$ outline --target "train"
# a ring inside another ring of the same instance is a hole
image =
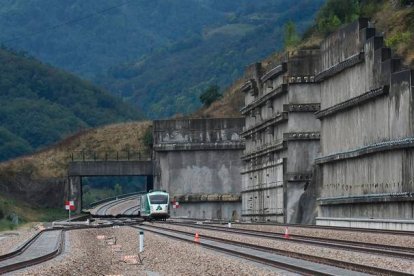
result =
[[[140,216],[145,220],[165,220],[170,217],[169,195],[170,194],[163,190],[157,191],[153,191],[151,189],[148,193],[141,195],[140,206]]]

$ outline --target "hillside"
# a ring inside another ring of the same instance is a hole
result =
[[[111,159],[119,152],[121,158],[126,156],[125,151],[131,152],[132,159],[137,151],[143,154],[148,153],[148,136],[151,124],[147,122],[132,122],[110,125],[81,132],[67,138],[55,145],[34,154],[9,161],[0,163],[0,208],[11,213],[10,206],[5,206],[6,202],[16,202],[20,207],[24,201],[26,206],[45,207],[55,208],[62,205],[64,200],[62,188],[67,179],[67,173],[68,163],[74,158],[81,158],[83,150],[89,158],[95,154],[101,159],[107,153]],[[100,194],[104,197],[110,196],[113,191],[109,189],[97,190],[86,189],[87,179],[84,179],[84,204],[99,199]],[[134,179],[133,184],[129,183],[127,188],[131,188],[141,185],[138,179]],[[46,213],[43,208],[39,213]],[[2,222],[0,215],[0,230]]]
[[[210,26],[195,34],[168,47],[147,55],[133,62],[111,68],[105,78],[97,78],[98,82],[110,90],[133,103],[146,112],[150,118],[168,117],[178,113],[187,114],[196,110],[201,106],[198,98],[203,89],[212,84],[216,84],[222,87],[226,87],[242,75],[245,66],[257,60],[264,58],[274,51],[282,47],[283,25],[289,20],[294,20],[299,31],[306,29],[312,21],[315,13],[323,1],[312,1],[304,0],[292,2],[279,0],[279,1],[253,1],[249,9],[235,12],[230,10],[225,21],[219,23],[215,26]]]
[[[0,163],[0,187],[3,179],[18,175],[26,176],[32,179],[49,179],[65,177],[67,172],[67,166],[73,155],[75,158],[81,156],[81,151],[90,152],[95,152],[102,157],[102,153],[109,153],[126,151],[147,153],[149,149],[145,136],[150,129],[151,123],[147,121],[133,122],[108,125],[101,127],[87,130],[68,137],[56,144],[33,154],[5,162]]]
[[[3,0],[0,7],[0,26],[2,30],[0,40],[6,46],[25,51],[38,58],[54,65],[79,74],[90,77],[103,72],[109,67],[141,56],[152,51],[157,48],[165,46],[202,29],[204,25],[208,25],[221,20],[222,16],[219,12],[211,9],[198,0],[155,0],[151,1],[143,0],[108,0],[92,1],[74,0],[70,1],[62,0],[49,1],[45,0]]]
[[[251,62],[263,58],[281,47],[282,27],[287,20],[295,21],[300,30],[304,30],[312,21],[315,13],[325,0],[302,0],[298,1],[280,0],[262,0],[258,1],[244,0],[153,0],[120,1],[112,0],[90,1],[5,0],[0,7],[0,41],[9,47],[19,50],[23,50],[36,57],[55,66],[63,68],[104,85],[109,90],[129,101],[142,110],[152,119],[196,110],[200,105],[198,99],[201,90],[211,83],[216,83],[222,87],[229,85],[242,74],[242,68]]]
[[[71,74],[44,64],[30,57],[12,52],[5,49],[0,49],[0,92],[0,161],[26,154],[45,146],[54,143],[68,135],[83,129],[94,127],[110,123],[141,119],[140,114],[133,108],[100,88]]]
[[[318,46],[322,39],[330,33],[344,25],[349,23],[359,17],[367,17],[371,19],[378,31],[384,34],[387,46],[391,48],[396,55],[402,57],[406,66],[414,66],[414,31],[414,1],[410,0],[392,1],[384,0],[380,1],[372,0],[353,1],[345,0],[328,0],[326,4],[322,6],[316,16],[314,24],[305,32],[301,40],[294,45],[289,47],[285,47],[283,51],[275,52],[261,60],[262,66],[270,69],[272,65],[280,62],[280,58],[288,51],[292,51],[301,48],[312,48]],[[243,83],[246,80],[242,77],[225,89],[223,97],[212,104],[208,107],[204,107],[193,113],[191,116],[196,117],[223,117],[224,115],[236,117],[242,115],[238,112],[244,105],[244,96],[238,89]]]

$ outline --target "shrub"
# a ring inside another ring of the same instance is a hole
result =
[[[385,45],[389,47],[395,49],[401,44],[406,44],[410,42],[412,37],[412,35],[410,31],[406,31],[408,32],[398,32],[395,34],[385,39]]]
[[[358,0],[328,0],[318,13],[316,19],[316,24],[319,32],[326,35],[336,30],[340,25],[345,24],[351,22],[355,20],[359,17],[360,13],[360,5]]]
[[[285,48],[289,48],[294,47],[300,42],[300,38],[296,30],[296,26],[295,25],[291,20],[284,25],[284,44]]]
[[[206,107],[210,106],[213,102],[221,98],[222,95],[220,94],[218,85],[210,85],[200,96],[200,100],[202,104]]]
[[[148,147],[151,147],[153,144],[153,136],[152,129],[153,128],[149,127],[145,130],[145,132],[142,138],[143,144]]]

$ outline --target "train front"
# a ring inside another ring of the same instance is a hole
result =
[[[169,194],[167,193],[151,193],[150,195],[149,193],[150,209],[150,215],[152,219],[164,219],[169,218]]]

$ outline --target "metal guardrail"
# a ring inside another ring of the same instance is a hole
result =
[[[133,161],[150,160],[152,156],[150,152],[145,150],[139,151],[131,151],[127,150],[123,151],[92,151],[86,150],[84,151],[75,151],[70,154],[69,158],[73,161]]]

